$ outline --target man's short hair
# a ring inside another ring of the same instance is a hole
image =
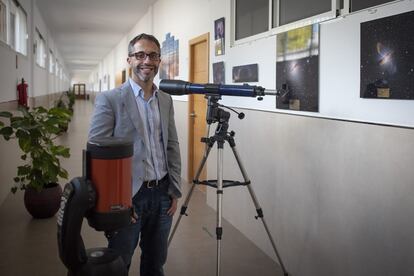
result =
[[[160,52],[161,50],[161,49],[159,41],[152,35],[144,33],[141,33],[132,39],[129,43],[128,50],[128,54],[132,54],[134,51],[134,45],[140,40],[145,39],[154,42],[157,46]]]

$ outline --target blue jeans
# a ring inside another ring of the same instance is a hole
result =
[[[129,269],[131,263],[131,259],[138,242],[141,250],[140,276],[164,276],[163,267],[167,259],[168,239],[169,234],[172,223],[172,216],[167,215],[167,211],[171,205],[171,200],[167,192],[169,180],[160,182],[159,185],[152,188],[147,188],[144,184],[132,200],[135,211],[138,217],[137,222],[129,225],[107,236],[109,242],[108,247],[117,250],[123,259]]]

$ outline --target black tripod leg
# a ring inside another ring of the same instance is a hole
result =
[[[187,215],[186,212],[187,208],[193,192],[196,184],[195,181],[198,181],[203,168],[204,168],[207,159],[212,147],[214,143],[209,143],[204,156],[200,163],[200,164],[196,173],[195,179],[192,184],[191,188],[187,195],[185,200],[180,210],[180,214],[174,226],[169,238],[168,242],[168,246],[169,246],[174,236],[180,222],[183,215]]]
[[[250,180],[245,169],[242,164],[234,143],[230,143],[234,155],[242,174],[244,179],[244,181],[248,183],[247,186],[248,189],[254,204],[257,212],[257,217],[255,218],[259,218],[262,220],[264,227],[272,246],[277,258],[280,265],[285,276],[289,275],[287,271],[286,270],[278,251],[276,247],[276,245],[265,221],[262,209],[259,203],[251,185]]]
[[[218,152],[217,171],[217,225],[216,229],[217,245],[217,252],[216,271],[216,275],[218,276],[220,275],[221,265],[221,242],[223,230],[222,227],[222,208],[223,186],[223,150],[222,145],[219,144]]]

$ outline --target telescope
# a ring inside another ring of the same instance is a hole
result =
[[[115,231],[130,224],[132,211],[132,189],[131,184],[133,147],[133,143],[125,138],[107,137],[99,137],[89,141],[83,157],[83,177],[76,177],[66,184],[63,193],[57,222],[58,226],[58,245],[60,258],[68,270],[68,276],[128,276],[127,267],[121,257],[115,250],[103,247],[86,249],[81,236],[82,221],[86,217],[89,225],[98,231]]]
[[[236,148],[235,137],[235,131],[228,131],[229,126],[230,112],[224,110],[220,107],[226,108],[238,114],[239,119],[244,119],[244,113],[218,103],[222,95],[229,96],[256,97],[260,101],[264,95],[271,95],[288,97],[288,86],[286,85],[279,90],[267,90],[260,86],[253,86],[246,84],[240,85],[208,84],[199,84],[187,82],[180,80],[161,80],[159,86],[160,90],[172,95],[204,94],[207,101],[207,111],[206,118],[207,124],[217,123],[215,134],[209,137],[202,137],[201,142],[206,144],[205,151],[199,167],[196,172],[193,184],[181,208],[179,217],[176,221],[168,241],[168,245],[170,244],[183,215],[187,215],[186,211],[195,185],[206,185],[217,189],[217,217],[216,221],[217,225],[216,229],[217,247],[216,276],[220,276],[221,266],[221,243],[223,230],[222,225],[222,203],[223,189],[227,187],[240,186],[247,186],[256,209],[257,214],[256,219],[260,218],[262,220],[264,227],[283,272],[283,276],[289,276],[287,271],[277,250],[276,245],[264,219],[263,211],[258,202],[245,169],[243,166]],[[244,179],[243,182],[223,179],[223,153],[225,141],[229,144],[231,148]],[[200,181],[199,178],[212,148],[215,143],[217,144],[217,179]],[[211,132],[208,129],[207,133]]]
[[[160,90],[172,95],[202,94],[212,94],[222,96],[231,96],[254,97],[258,97],[258,100],[262,100],[262,97],[266,95],[273,95],[277,96],[278,94],[276,90],[269,90],[264,88],[260,86],[254,86],[246,84],[240,85],[236,85],[214,84],[210,83],[202,84],[193,83],[180,80],[161,80],[159,84]]]

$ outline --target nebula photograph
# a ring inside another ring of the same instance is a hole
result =
[[[233,67],[232,72],[232,79],[234,83],[247,82],[258,82],[258,64],[247,64],[249,65],[235,66]]]
[[[319,25],[314,24],[282,33],[277,35],[277,44],[276,75],[276,87],[279,93],[276,99],[276,108],[303,111],[318,112],[319,106]]]
[[[225,84],[225,66],[223,61],[221,62],[213,63],[213,83],[218,84]]]
[[[397,99],[414,99],[414,29],[412,25],[414,21],[414,11],[361,23],[361,46],[360,85],[360,98],[366,98]]]

